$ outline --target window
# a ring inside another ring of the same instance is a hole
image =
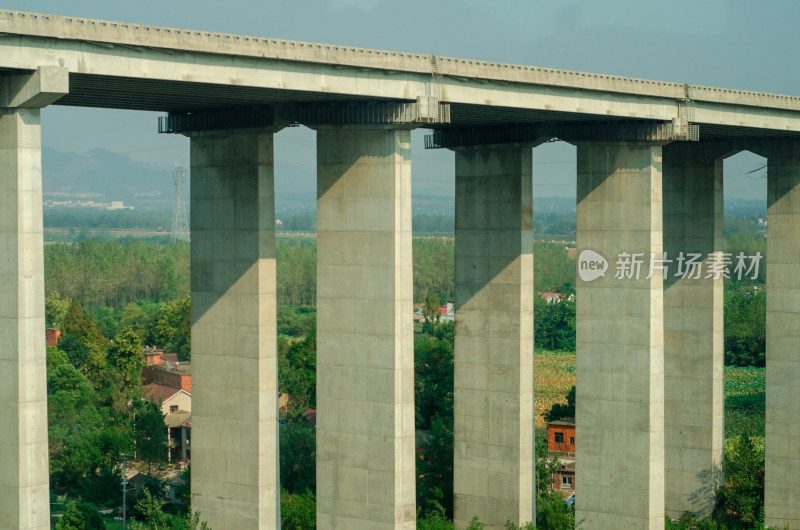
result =
[[[571,476],[562,476],[562,488],[567,488],[571,489],[573,485],[573,477]]]
[[[569,442],[570,445],[574,446],[575,444],[575,439],[574,437],[570,437]]]
[[[564,442],[564,433],[562,432],[555,432],[554,435],[554,443],[559,444],[563,444]]]
[[[170,413],[174,413],[178,412],[178,406],[176,405],[171,405],[169,411],[170,409]]]

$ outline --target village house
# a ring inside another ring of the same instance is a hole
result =
[[[166,354],[162,350],[151,347],[145,347],[142,352],[146,361],[146,366],[142,369],[143,391],[144,398],[160,404],[165,420],[168,438],[168,462],[189,463],[191,455],[191,363],[178,363],[176,354]]]
[[[575,422],[573,418],[548,422],[547,430],[548,450],[549,456],[558,458],[561,466],[554,476],[555,481],[551,484],[551,488],[561,491],[565,498],[571,497],[575,490]]]

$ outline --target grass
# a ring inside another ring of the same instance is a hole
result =
[[[746,435],[763,439],[765,420],[765,368],[726,366],[725,371],[724,387],[725,399],[725,434],[726,440],[738,435]],[[566,403],[566,397],[570,389],[575,383],[575,352],[551,351],[537,351],[535,358],[535,389],[536,393],[535,414],[535,425],[538,430],[546,427],[544,416],[554,403]]]

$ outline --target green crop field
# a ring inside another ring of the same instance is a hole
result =
[[[727,439],[741,434],[763,438],[765,423],[765,368],[727,366],[725,370],[724,390],[725,394],[725,435]],[[574,352],[536,351],[535,363],[536,416],[535,423],[537,428],[545,428],[544,416],[554,403],[566,403],[566,397],[570,389],[575,383],[575,356]]]

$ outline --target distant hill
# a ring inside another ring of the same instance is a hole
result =
[[[99,202],[122,201],[139,209],[158,209],[171,208],[173,197],[172,169],[159,167],[134,161],[128,156],[103,149],[93,149],[86,153],[62,152],[43,146],[42,151],[43,192],[45,199],[58,200],[81,199]]]

